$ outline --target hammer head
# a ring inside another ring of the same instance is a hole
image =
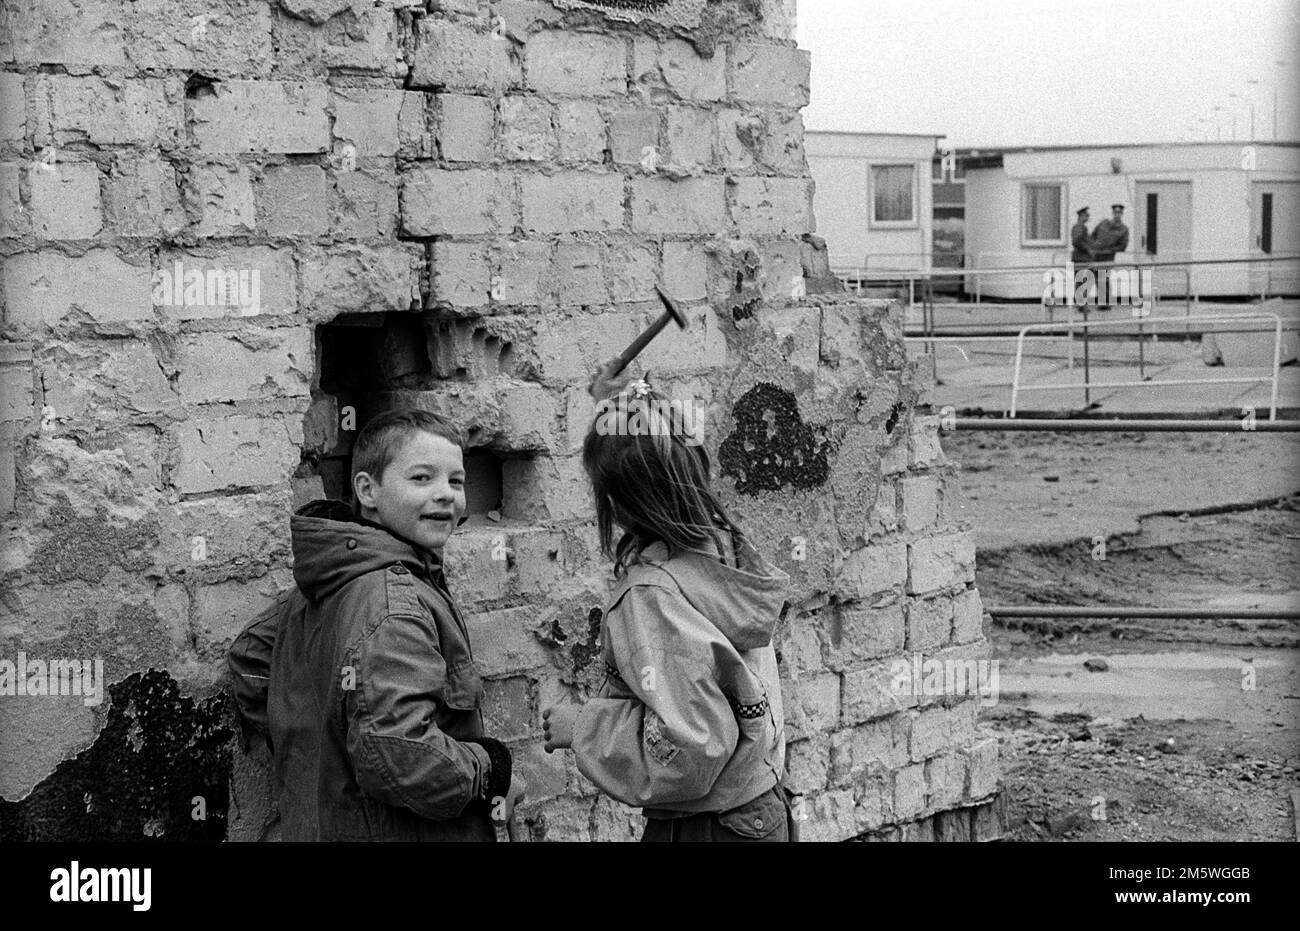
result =
[[[656,286],[656,291],[665,308],[679,327],[684,330],[688,327],[687,320],[678,302],[666,292],[662,285],[657,283]]]

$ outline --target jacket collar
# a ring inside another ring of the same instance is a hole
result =
[[[309,601],[320,602],[360,575],[399,564],[445,591],[446,585],[441,556],[411,541],[381,524],[354,514],[348,503],[338,500],[318,500],[303,506],[290,518],[295,582]]]

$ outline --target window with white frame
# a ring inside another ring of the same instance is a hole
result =
[[[871,165],[871,224],[878,226],[906,226],[916,224],[916,166],[911,164]]]
[[[1022,245],[1063,245],[1065,241],[1065,227],[1064,206],[1066,202],[1064,183],[1026,183],[1022,189]]]

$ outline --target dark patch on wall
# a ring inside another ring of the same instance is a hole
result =
[[[593,608],[588,612],[587,621],[587,635],[585,639],[574,644],[569,651],[575,675],[581,673],[600,652],[600,636],[603,613],[602,608]]]
[[[143,840],[221,842],[226,832],[231,737],[225,694],[197,700],[183,695],[170,675],[157,669],[135,674],[108,688],[112,704],[104,727],[91,747],[61,765],[19,803],[0,800],[0,841],[136,841]],[[206,819],[193,818],[195,796],[205,799]]]
[[[759,273],[762,261],[754,250],[748,249],[735,260],[734,282],[730,302],[733,321],[737,322],[752,317],[762,305],[762,296],[759,281]]]
[[[885,422],[885,430],[887,434],[892,434],[904,409],[902,402],[896,402],[893,406]]]
[[[828,442],[813,425],[805,424],[792,394],[770,383],[760,383],[742,395],[732,410],[738,428],[721,443],[719,461],[722,474],[734,478],[738,492],[752,496],[765,491],[778,491],[788,484],[796,489],[822,486],[829,478]]]
[[[37,548],[32,561],[37,577],[47,585],[73,581],[100,582],[114,564],[131,573],[144,573],[151,565],[150,552],[158,546],[158,525],[153,520],[119,527],[111,522],[104,506],[97,506],[95,515],[89,518],[76,515],[66,494],[59,492],[42,524],[48,535]]]

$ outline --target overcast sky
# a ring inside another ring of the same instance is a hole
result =
[[[812,100],[803,117],[809,130],[941,133],[952,146],[1114,143],[1216,138],[1230,139],[1234,110],[1238,140],[1249,135],[1250,101],[1255,101],[1255,139],[1268,140],[1273,134],[1273,88],[1278,91],[1278,138],[1300,140],[1300,0],[798,0],[798,44],[812,52]]]

